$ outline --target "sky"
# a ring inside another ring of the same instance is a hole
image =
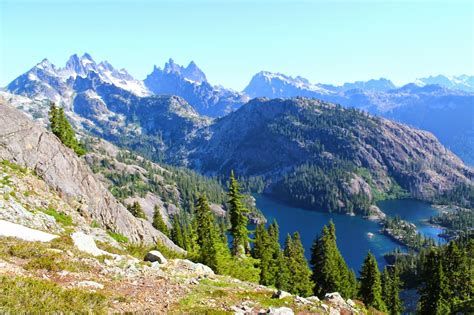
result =
[[[205,72],[210,82],[239,90],[243,89],[255,73],[264,70],[302,76],[314,83],[340,84],[353,81],[384,77],[399,85],[411,82],[416,78],[439,74],[452,75],[474,74],[474,1],[468,1],[316,1],[211,1],[151,1],[146,0],[136,1],[46,1],[0,0],[0,86],[4,86],[45,58],[62,67],[71,54],[88,52],[97,61],[108,60],[115,68],[125,68],[138,79],[144,79],[152,70],[154,65],[162,67],[170,57],[180,64],[188,64],[192,59]]]

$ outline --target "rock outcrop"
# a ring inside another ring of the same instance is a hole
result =
[[[30,120],[18,110],[6,104],[5,100],[0,100],[0,159],[9,161],[34,170],[48,185],[54,189],[86,218],[98,222],[107,229],[124,235],[132,242],[150,244],[160,241],[165,245],[177,251],[183,251],[160,232],[153,228],[149,222],[135,218],[129,213],[123,205],[118,202],[94,175],[84,161],[77,157],[73,151],[63,145],[53,134]]]

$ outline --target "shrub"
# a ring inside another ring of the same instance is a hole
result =
[[[33,314],[70,313],[106,313],[106,298],[103,294],[76,289],[65,289],[56,284],[49,281],[42,280],[23,277],[12,277],[0,276],[0,313],[22,314],[29,313]]]

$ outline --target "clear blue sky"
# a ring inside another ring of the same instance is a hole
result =
[[[89,52],[97,62],[106,59],[117,68],[125,68],[137,78],[144,79],[155,64],[161,67],[170,56],[181,65],[193,60],[204,70],[212,84],[219,84],[239,90],[245,87],[252,75],[261,70],[267,70],[306,77],[313,82],[334,83],[382,77],[390,78],[397,84],[407,83],[418,77],[439,74],[474,74],[474,5],[472,1],[399,1],[301,1],[161,1],[44,1],[0,0],[0,87],[5,85],[46,57],[55,64],[63,66],[70,54]]]

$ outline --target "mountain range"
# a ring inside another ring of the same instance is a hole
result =
[[[135,79],[124,69],[118,70],[106,61],[96,63],[90,55],[86,53],[81,57],[75,54],[71,56],[64,67],[57,67],[45,59],[14,80],[5,88],[6,92],[27,97],[36,101],[51,100],[63,106],[71,113],[75,112],[90,121],[81,120],[80,124],[88,129],[108,129],[111,133],[120,134],[124,131],[123,126],[126,113],[114,111],[119,108],[112,103],[128,104],[137,103],[138,98],[146,98],[155,95],[176,95],[185,100],[197,114],[214,118],[223,116],[237,109],[254,97],[289,98],[298,96],[318,99],[360,109],[378,115],[430,131],[445,145],[469,164],[474,164],[474,124],[473,120],[474,86],[474,77],[466,75],[454,76],[445,76],[441,75],[416,79],[414,83],[398,87],[389,80],[384,78],[348,83],[338,86],[327,84],[314,84],[302,77],[293,77],[278,73],[262,71],[253,76],[248,85],[243,91],[239,92],[209,83],[205,74],[192,60],[187,67],[176,64],[171,58],[163,68],[155,66],[150,74],[142,81]],[[148,98],[147,103],[156,102]],[[135,133],[141,132],[135,128]]]
[[[67,114],[80,133],[90,133],[135,151],[153,160],[188,167],[207,175],[226,177],[231,170],[235,170],[250,189],[273,194],[278,198],[303,207],[325,209],[347,213],[371,214],[374,210],[374,202],[380,198],[405,194],[415,198],[429,201],[462,185],[472,185],[473,171],[428,133],[353,109],[309,97],[303,98],[274,99],[258,98],[248,102],[223,117],[212,119],[202,115],[185,97],[163,94],[155,95],[147,90],[140,95],[123,80],[122,88],[112,83],[91,60],[90,56],[84,55],[77,64],[73,57],[63,69],[44,61],[11,83],[2,95],[11,104],[23,110],[32,118],[47,121],[48,97],[65,107]],[[413,98],[412,91],[427,98],[448,92],[469,101],[469,93],[431,85],[420,87],[415,85],[379,92],[352,89],[340,92],[331,91],[327,86],[312,86],[306,79],[260,73],[277,81],[285,78],[285,88],[297,85],[298,89],[331,97],[365,94],[370,95],[400,95]],[[212,87],[206,80],[205,75],[192,63],[185,68],[169,61],[163,70],[155,68],[142,87],[151,87],[149,77],[180,78],[187,84]],[[384,79],[364,84],[372,89],[388,85]],[[116,73],[110,65],[108,73]]]

